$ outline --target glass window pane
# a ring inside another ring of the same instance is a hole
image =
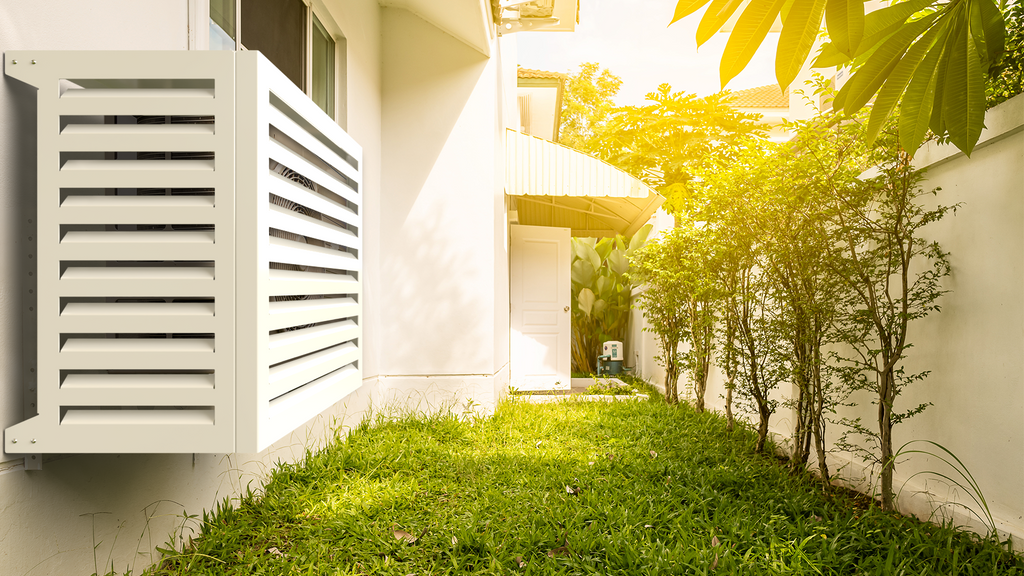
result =
[[[210,50],[235,50],[236,31],[235,0],[209,0],[210,6]]]
[[[312,84],[311,88],[312,98],[316,104],[330,116],[334,117],[335,83],[335,42],[314,14],[313,19],[312,42]]]
[[[242,0],[240,19],[242,43],[248,50],[258,50],[266,57],[298,87],[303,89],[306,15],[306,7],[302,0]]]

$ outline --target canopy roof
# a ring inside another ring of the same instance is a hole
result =
[[[562,145],[508,129],[506,146],[506,193],[514,198],[519,224],[571,228],[573,237],[607,237],[620,233],[628,237],[640,229],[666,199],[636,178],[602,161]]]

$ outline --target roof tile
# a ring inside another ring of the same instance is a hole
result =
[[[565,79],[566,74],[562,73],[522,68],[521,67],[517,69],[518,74],[518,78],[542,78],[561,79]]]
[[[732,101],[732,106],[739,108],[789,108],[789,88],[782,92],[777,85],[772,84],[738,91],[731,93]]]

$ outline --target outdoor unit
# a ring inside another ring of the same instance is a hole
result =
[[[4,431],[7,453],[165,453],[258,452],[283,437],[361,386],[361,147],[258,52],[23,52],[5,53],[5,73],[38,88],[37,207],[33,260],[35,265],[34,360],[29,362],[27,392],[36,414]]]

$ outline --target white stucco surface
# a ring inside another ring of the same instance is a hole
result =
[[[380,216],[381,252],[381,317],[381,375],[388,378],[432,376],[493,377],[507,362],[508,304],[507,257],[494,244],[500,240],[504,246],[504,200],[500,176],[503,172],[503,112],[498,107],[504,99],[499,90],[503,69],[499,58],[489,59],[410,12],[384,7],[382,154],[383,168]]]

